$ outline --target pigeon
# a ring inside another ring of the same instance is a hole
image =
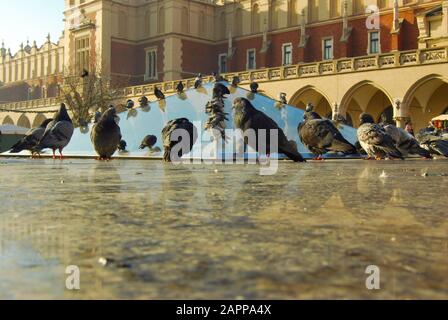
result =
[[[125,152],[127,147],[127,144],[125,140],[120,140],[119,144],[118,145],[118,151]]]
[[[149,100],[146,96],[142,96],[138,101],[140,103],[140,107],[142,107],[143,108],[148,106],[149,104]]]
[[[250,84],[250,88],[251,92],[255,94],[258,93],[259,84],[257,82],[253,82]]]
[[[221,75],[216,73],[217,72],[213,72],[212,74],[212,78],[213,77],[215,82],[221,82],[225,80]]]
[[[67,146],[71,139],[74,131],[74,127],[71,119],[67,111],[66,107],[63,102],[60,107],[53,120],[47,126],[44,134],[38,144],[36,145],[35,150],[42,150],[46,148],[52,149],[53,153],[53,159],[56,159],[55,150],[58,149],[60,154],[60,158],[62,161],[63,157],[62,150]]]
[[[448,141],[443,139],[444,138],[436,133],[436,132],[423,129],[416,134],[416,138],[422,147],[429,151],[433,155],[440,155],[448,158]]]
[[[314,111],[314,106],[310,103],[309,102],[306,108],[304,116],[304,120],[313,120],[322,119],[322,118],[319,114]]]
[[[47,126],[54,119],[45,119],[39,127],[29,130],[22,139],[12,146],[10,153],[18,153],[24,150],[30,150],[33,157],[35,153],[38,153],[38,151],[34,149],[44,134]]]
[[[154,95],[156,96],[158,100],[164,100],[165,98],[165,96],[161,90],[156,86],[155,85],[154,91]]]
[[[184,91],[184,86],[182,81],[179,81],[179,82],[176,87],[176,90],[178,94],[182,94]]]
[[[127,100],[126,104],[126,108],[130,110],[131,109],[133,109],[134,105],[135,105],[133,100],[129,99],[130,100]]]
[[[417,140],[409,133],[405,130],[401,128],[398,128],[390,123],[389,125],[384,126],[384,130],[391,136],[395,143],[397,148],[402,154],[403,156],[407,156],[409,154],[416,154],[424,158],[428,159],[432,158],[430,152],[426,149],[422,148]]]
[[[270,152],[270,130],[278,130],[278,152],[286,155],[287,157],[296,162],[305,162],[305,159],[301,155],[288,140],[282,129],[278,127],[278,125],[272,119],[262,112],[257,110],[251,103],[250,101],[244,98],[236,98],[233,105],[234,115],[234,122],[235,128],[240,129],[244,132],[250,129],[254,130],[257,137],[256,145],[251,145],[249,146],[259,151],[258,130],[267,129],[266,136],[267,139],[266,144],[266,151],[269,156]],[[254,142],[249,140],[249,144]]]
[[[197,129],[188,119],[184,118],[180,118],[171,121],[166,125],[162,132],[163,143],[164,149],[164,154],[163,158],[165,162],[172,162],[173,160],[171,156],[172,149],[176,146],[179,150],[177,155],[179,159],[184,155],[184,151],[188,154],[192,149],[193,145],[195,144],[198,137]],[[186,130],[189,136],[189,141],[182,141],[181,135],[186,133],[179,130]],[[174,133],[177,136],[173,136]],[[172,141],[173,139],[178,141]],[[176,145],[180,144],[180,146]]]
[[[99,160],[110,160],[113,154],[117,151],[120,141],[122,137],[120,128],[117,124],[115,119],[117,116],[116,110],[113,106],[104,112],[97,124],[94,125],[91,132],[91,140],[95,150],[99,156]]]
[[[88,70],[84,69],[83,70],[80,76],[82,77],[80,78],[85,78],[89,76],[89,74]]]
[[[240,78],[238,76],[234,76],[232,80],[232,85],[233,87],[237,87],[240,83]]]
[[[150,150],[154,147],[157,142],[157,137],[152,135],[148,135],[143,139],[141,144],[139,148],[142,150],[146,148],[149,148]]]
[[[195,80],[194,87],[196,89],[200,88],[202,85],[202,80],[203,82],[202,75],[203,74],[198,74],[198,75]]]
[[[356,154],[357,152],[355,147],[343,137],[339,130],[335,126],[332,121],[321,119],[314,119],[310,117],[305,117],[304,121],[299,124],[298,131],[300,139],[303,145],[312,152],[316,156],[315,160],[322,160],[322,155],[323,155],[329,152],[339,152],[345,154]]]
[[[280,93],[279,95],[279,99],[281,103],[285,105],[289,103],[287,101],[287,97],[286,93]]]
[[[359,141],[362,147],[368,154],[368,159],[376,158],[377,160],[381,160],[383,158],[398,158],[403,159],[401,152],[396,148],[395,143],[393,139],[384,129],[381,125],[375,124],[372,116],[366,113],[362,113],[360,117],[360,126],[357,133]]]

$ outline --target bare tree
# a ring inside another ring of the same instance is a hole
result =
[[[97,111],[104,112],[111,104],[115,105],[124,104],[123,88],[127,86],[129,82],[128,79],[112,80],[110,76],[104,74],[100,71],[90,72],[83,70],[82,73],[78,72],[69,71],[65,73],[63,84],[60,87],[59,93],[60,95],[59,100],[66,104],[72,115],[72,120],[76,126],[86,126],[91,120],[94,115]],[[96,70],[93,66],[89,70]]]

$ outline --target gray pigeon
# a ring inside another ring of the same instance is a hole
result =
[[[163,156],[165,162],[172,162],[171,154],[172,150],[175,146],[180,148],[177,155],[179,159],[184,155],[184,151],[190,152],[195,144],[198,137],[198,133],[197,129],[188,119],[184,118],[180,118],[168,122],[162,132],[163,143],[164,149],[164,158]],[[177,140],[176,137],[172,136],[174,133],[178,136],[182,134],[182,132],[175,132],[178,130],[184,130],[188,133],[189,137],[188,141],[182,141],[182,138],[179,138],[178,141],[172,141],[173,139]],[[180,146],[176,145],[180,144]]]
[[[255,94],[258,93],[259,84],[257,82],[253,82],[250,84],[250,88],[251,92]]]
[[[35,128],[29,130],[22,139],[12,146],[10,153],[18,153],[24,150],[30,150],[33,156],[39,152],[35,148],[38,143],[42,138],[45,132],[47,125],[54,119],[45,119],[39,127]]]
[[[288,140],[282,129],[272,119],[262,112],[258,110],[252,105],[250,101],[244,98],[236,98],[233,105],[234,113],[234,122],[235,128],[239,129],[245,132],[250,129],[254,130],[256,135],[256,145],[250,145],[254,150],[259,150],[258,130],[266,129],[266,150],[267,154],[270,154],[270,130],[278,130],[278,152],[286,155],[287,157],[296,162],[305,162],[305,159],[301,155]],[[253,144],[253,141],[249,141],[249,144]]]
[[[184,86],[182,81],[179,81],[179,82],[176,87],[176,90],[178,94],[182,94],[184,91]]]
[[[418,133],[416,134],[416,138],[422,147],[429,151],[433,155],[440,155],[448,158],[448,141],[444,140],[442,136],[433,131],[428,131],[423,129]]]
[[[122,152],[126,152],[127,144],[125,140],[120,140],[119,144],[118,145],[118,151]]]
[[[239,77],[238,76],[234,76],[232,79],[232,84],[230,84],[234,87],[237,87],[240,83],[241,81]]]
[[[395,143],[393,139],[384,129],[381,125],[375,124],[372,116],[366,113],[362,113],[360,117],[360,126],[357,133],[359,141],[362,147],[368,154],[368,159],[374,159],[380,160],[383,158],[398,158],[403,159],[401,152],[396,148]]]
[[[200,88],[202,85],[203,80],[202,78],[202,74],[198,74],[198,75],[195,80],[194,87],[196,89]]]
[[[154,94],[158,100],[164,100],[165,98],[165,96],[163,92],[156,86],[155,86],[154,90]]]
[[[146,148],[149,148],[150,150],[154,147],[157,142],[157,137],[153,135],[148,135],[143,139],[141,144],[139,148],[142,150]]]
[[[323,155],[329,152],[334,152],[348,154],[357,154],[356,147],[346,140],[335,126],[330,120],[316,119],[305,117],[304,121],[299,124],[298,131],[302,144],[312,152],[316,156],[315,160],[322,160],[322,155]]]
[[[391,136],[395,143],[397,148],[402,154],[403,156],[407,156],[409,154],[416,154],[427,159],[431,159],[431,155],[429,151],[421,147],[418,141],[410,134],[405,130],[401,128],[396,127],[395,125],[391,124],[384,126],[384,130]]]
[[[122,137],[120,128],[117,124],[115,119],[117,116],[116,109],[112,107],[105,111],[99,120],[98,123],[93,126],[91,133],[91,140],[93,144],[95,150],[99,156],[99,160],[110,160],[113,154],[117,151],[120,141]]]
[[[67,111],[65,104],[62,103],[59,110],[55,115],[54,120],[49,123],[46,128],[44,134],[38,144],[36,145],[35,150],[42,150],[46,148],[52,149],[53,153],[53,158],[56,159],[55,151],[59,150],[61,161],[63,158],[62,150],[67,146],[71,139],[74,131],[74,127],[71,119]]]

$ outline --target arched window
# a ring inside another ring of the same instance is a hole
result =
[[[252,19],[251,17],[252,25],[252,33],[259,33],[260,31],[260,13],[259,6],[257,3],[253,5],[252,10]]]
[[[40,114],[38,114],[35,118],[32,125],[33,128],[40,126],[46,119],[46,117],[44,115]]]
[[[235,36],[239,36],[243,34],[242,33],[243,13],[241,8],[237,8],[235,14],[235,22],[234,24],[235,28],[234,32]]]
[[[162,7],[159,9],[158,18],[158,33],[161,34],[165,33],[165,11],[164,7]]]
[[[181,32],[184,33],[189,33],[189,23],[190,25],[189,16],[189,12],[187,7],[183,7],[182,9],[181,18],[181,28],[182,28]]]
[[[14,125],[14,122],[10,116],[6,116],[4,119],[2,124],[5,125]]]
[[[23,114],[19,119],[17,123],[17,126],[24,128],[31,128],[31,124],[29,120],[26,115]]]

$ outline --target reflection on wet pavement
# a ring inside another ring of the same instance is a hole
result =
[[[0,159],[0,191],[1,195],[0,228],[0,298],[123,299],[218,299],[381,298],[448,298],[448,232],[446,201],[448,190],[448,161],[333,161],[303,164],[282,163],[276,176],[259,176],[259,167],[250,165],[195,165],[173,166],[151,161],[116,161],[101,163],[88,160],[69,160],[64,162],[47,160]],[[65,267],[76,264],[81,269],[81,291],[72,292],[65,289]],[[365,268],[375,264],[381,268],[381,290],[374,292],[367,290]],[[101,257],[108,260],[104,267],[98,262]]]

